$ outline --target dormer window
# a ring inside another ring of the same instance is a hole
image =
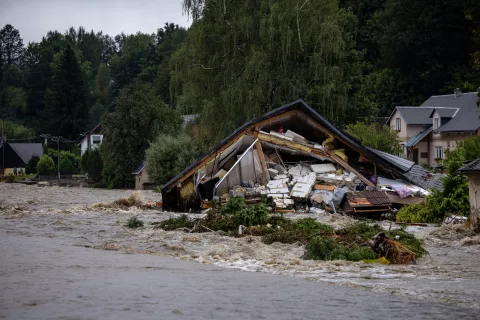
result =
[[[440,125],[440,119],[438,118],[434,118],[434,129],[437,129]]]
[[[396,118],[396,131],[401,131],[401,118]]]

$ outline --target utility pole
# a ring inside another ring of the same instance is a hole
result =
[[[56,137],[57,141],[57,159],[58,175],[58,180],[60,180],[60,159],[59,142],[59,137]]]
[[[2,158],[3,156],[2,163],[2,168],[5,169],[5,146],[6,136],[3,131],[2,134],[2,151],[3,155]]]

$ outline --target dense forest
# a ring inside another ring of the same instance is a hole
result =
[[[26,138],[25,133],[58,135],[72,142],[104,119],[105,135],[127,143],[107,142],[103,152],[110,177],[129,172],[143,158],[150,142],[162,134],[174,134],[179,130],[180,114],[200,114],[196,143],[203,148],[211,145],[247,120],[299,98],[303,99],[336,125],[343,127],[354,122],[389,115],[395,105],[417,105],[433,94],[451,93],[457,87],[465,91],[476,91],[480,83],[480,2],[475,0],[316,0],[254,0],[240,1],[184,0],[180,9],[194,21],[188,31],[172,23],[165,23],[155,34],[107,35],[100,30],[92,31],[73,27],[64,32],[50,31],[39,42],[23,43],[21,35],[12,25],[5,25],[0,31],[0,118],[5,123],[2,128],[16,128],[7,132],[8,138]],[[127,153],[130,159],[119,164],[117,159]]]

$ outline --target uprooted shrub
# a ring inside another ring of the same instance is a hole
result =
[[[306,247],[305,259],[316,260],[336,260],[359,261],[373,259],[377,258],[376,254],[369,248],[356,244],[346,245],[335,239],[318,236],[311,239]]]
[[[194,227],[195,223],[194,221],[190,220],[188,216],[186,215],[181,215],[180,217],[172,218],[170,218],[161,222],[157,227],[167,231],[175,230],[183,228],[187,228],[190,229]]]
[[[124,198],[123,198],[107,203],[97,203],[91,206],[95,209],[97,208],[110,209],[117,209],[115,208],[126,209],[132,207],[138,207],[142,208],[146,206],[144,204],[142,201],[139,193],[135,192],[128,197]]]
[[[132,218],[128,219],[125,225],[127,227],[133,229],[139,228],[144,226],[144,222],[136,217],[130,217]]]

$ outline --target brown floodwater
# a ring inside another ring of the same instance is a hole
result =
[[[5,203],[0,210],[0,317],[14,319],[90,319],[109,318],[184,319],[240,318],[244,319],[374,318],[388,314],[389,318],[448,319],[457,317],[477,319],[480,297],[480,240],[456,227],[416,227],[409,230],[424,239],[430,255],[419,260],[416,265],[377,265],[339,261],[306,261],[301,259],[305,247],[295,244],[263,244],[258,237],[231,238],[215,232],[198,234],[156,229],[150,224],[179,214],[134,208],[124,210],[92,205],[129,196],[133,191],[78,188],[44,187],[0,183],[0,202]],[[351,222],[350,218],[336,215],[315,215],[319,220],[338,226]],[[145,227],[133,230],[122,226],[133,215],[146,222]],[[145,202],[159,200],[160,195],[149,191],[143,191],[139,194]]]

